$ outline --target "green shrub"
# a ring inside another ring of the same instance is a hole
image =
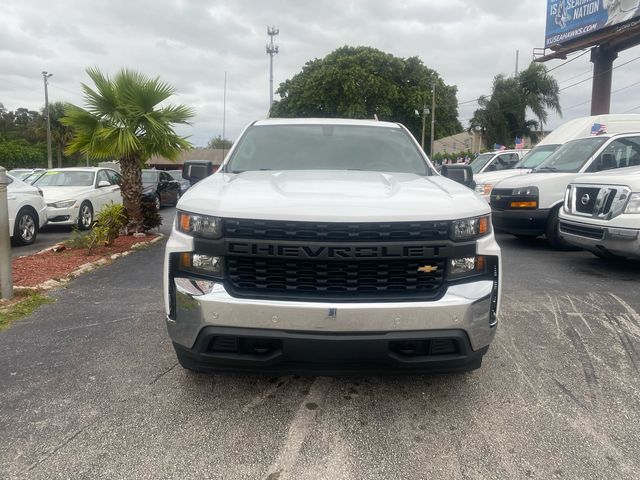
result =
[[[99,237],[98,243],[104,245],[111,245],[113,242],[119,235],[121,231],[127,223],[128,219],[126,214],[126,210],[122,204],[115,204],[111,203],[100,210],[96,217],[96,222],[92,231]]]

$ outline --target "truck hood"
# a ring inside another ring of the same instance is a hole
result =
[[[93,190],[93,186],[89,187],[84,186],[80,187],[71,187],[43,186],[45,187],[40,187],[43,193],[45,201],[49,203],[65,200],[77,199],[79,197]]]
[[[185,193],[178,205],[178,209],[198,213],[223,217],[310,221],[393,221],[438,220],[462,218],[489,213],[488,205],[471,190],[441,176],[424,177],[412,174],[351,171],[306,170],[302,171],[255,171],[238,174],[217,173],[200,182]]]
[[[556,173],[551,172],[547,173],[528,173],[528,174],[511,177],[501,181],[494,186],[494,188],[514,188],[532,186],[539,186],[553,184],[565,184],[565,188],[568,183],[579,174],[575,173]]]
[[[474,180],[475,180],[477,184],[494,184],[504,179],[516,176],[524,175],[531,172],[531,169],[509,169],[505,170],[491,172],[481,173],[474,176]]]
[[[640,167],[638,166],[616,169],[604,172],[582,175],[574,179],[572,183],[592,184],[601,185],[626,185],[635,191],[640,191]]]

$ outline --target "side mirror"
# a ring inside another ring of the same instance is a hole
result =
[[[473,171],[470,165],[466,165],[460,164],[450,165],[446,164],[442,166],[441,175],[452,180],[462,184],[474,190],[475,186],[475,182],[473,180]]]
[[[214,164],[210,161],[186,161],[183,166],[182,175],[183,178],[189,180],[190,184],[193,185],[198,182],[214,173]]]
[[[99,180],[97,187],[100,188],[107,187],[111,186],[110,182],[109,182],[105,180],[101,180],[100,182]]]

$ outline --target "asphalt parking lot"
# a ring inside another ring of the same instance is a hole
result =
[[[0,430],[4,441],[0,454],[0,478],[109,478],[340,479],[361,478],[390,479],[513,478],[636,479],[640,465],[640,264],[605,262],[585,252],[554,252],[542,240],[525,243],[501,234],[505,271],[502,315],[497,336],[480,370],[459,375],[333,378],[304,376],[204,375],[185,372],[178,366],[164,326],[161,285],[162,247],[152,247],[85,276],[53,295],[58,299],[0,334]]]

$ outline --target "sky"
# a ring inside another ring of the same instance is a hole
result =
[[[265,51],[268,24],[280,29],[276,41],[280,52],[274,57],[274,88],[300,71],[306,61],[323,57],[340,46],[370,46],[400,57],[418,56],[428,67],[436,70],[447,84],[458,86],[458,102],[465,102],[489,93],[495,74],[513,74],[518,50],[520,70],[532,60],[533,49],[544,45],[545,0],[360,0],[315,0],[311,2],[299,0],[125,0],[2,0],[0,15],[0,103],[10,110],[20,107],[40,109],[44,104],[42,71],[51,71],[49,101],[67,101],[82,105],[80,83],[89,81],[84,69],[92,65],[111,75],[125,66],[166,81],[178,89],[171,102],[189,104],[196,112],[191,124],[178,129],[197,146],[205,146],[209,139],[223,133],[224,72],[227,76],[226,107],[226,138],[235,139],[249,122],[266,117],[269,104],[269,58]],[[548,126],[552,128],[568,120],[589,114],[591,81],[592,68],[588,53],[563,66],[560,59],[546,63],[560,84],[563,116],[551,115]],[[640,46],[621,53],[613,71],[612,113],[640,112]],[[465,127],[477,106],[472,101],[459,106],[459,119]]]

